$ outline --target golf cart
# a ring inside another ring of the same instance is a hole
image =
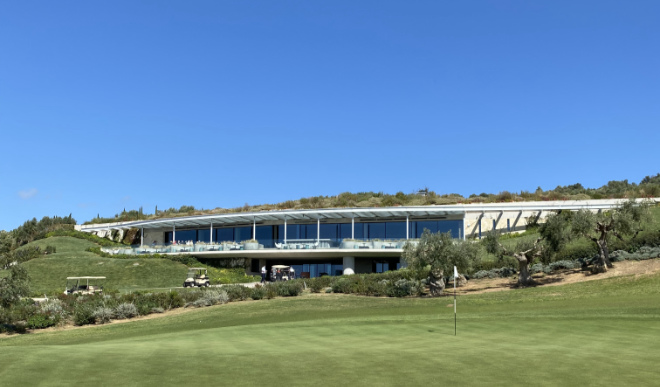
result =
[[[189,287],[206,287],[210,286],[210,280],[208,276],[206,268],[189,268],[189,271],[183,285],[184,288]]]
[[[292,279],[290,273],[290,266],[282,265],[273,265],[272,268],[271,281],[287,281],[290,279]],[[279,270],[279,274],[278,276],[278,272]]]
[[[67,277],[67,280],[64,293],[65,295],[72,294],[92,295],[97,294],[103,294],[103,282],[107,277],[82,276],[84,277]]]

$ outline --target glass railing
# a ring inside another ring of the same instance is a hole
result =
[[[342,240],[328,239],[287,239],[287,241],[281,240],[266,240],[255,243],[245,242],[228,242],[216,243],[196,242],[185,242],[160,245],[156,244],[146,245],[134,245],[130,247],[103,247],[102,251],[115,255],[137,255],[144,254],[148,255],[159,254],[187,254],[197,252],[225,252],[247,250],[298,250],[331,249],[402,249],[406,242],[417,243],[416,239],[405,240],[355,239],[346,239]]]

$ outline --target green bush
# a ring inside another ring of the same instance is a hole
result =
[[[310,281],[309,286],[310,291],[314,293],[320,293],[322,289],[326,288],[325,287],[322,281]],[[326,278],[324,277],[323,277],[321,278]]]
[[[230,285],[228,286],[223,286],[223,290],[225,290],[228,296],[228,300],[231,302],[242,301],[246,300],[251,297],[251,289],[248,288],[241,285]]]
[[[557,253],[554,258],[554,261],[572,261],[577,260],[583,258],[589,258],[599,253],[597,247],[592,243],[587,244],[582,244],[571,246],[566,247]]]
[[[124,302],[118,305],[114,310],[114,317],[118,319],[128,319],[134,317],[138,315],[138,311],[136,307],[133,303]]]
[[[417,296],[421,295],[423,291],[423,287],[420,281],[416,280],[410,280],[402,278],[396,281],[386,281],[386,291],[388,296],[392,297],[396,297]]]
[[[112,309],[102,306],[100,306],[94,310],[93,315],[95,322],[97,322],[103,324],[110,322],[114,314]]]
[[[93,234],[74,230],[72,229],[61,229],[49,232],[44,236],[47,238],[57,236],[65,236],[72,237],[80,239],[84,239],[105,247],[109,247],[126,246],[119,243],[103,238],[101,238]]]
[[[47,315],[43,314],[36,314],[31,316],[27,320],[27,327],[31,329],[41,329],[57,325],[56,322]]]
[[[275,293],[279,296],[284,297],[297,296],[301,294],[303,290],[303,285],[302,281],[296,280],[291,281],[284,281],[271,283],[265,286],[268,288],[273,289]]]
[[[93,324],[97,321],[94,315],[94,310],[89,305],[81,304],[77,304],[73,312],[74,324],[78,326]]]
[[[251,298],[254,300],[259,300],[263,299],[266,295],[266,289],[263,287],[260,286],[253,288],[251,294]]]

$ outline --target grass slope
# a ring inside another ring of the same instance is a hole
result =
[[[660,274],[638,277],[616,278],[555,287],[539,288],[466,296],[459,299],[458,335],[454,337],[452,298],[428,299],[395,299],[329,295],[307,295],[300,298],[245,302],[197,310],[169,317],[96,327],[28,335],[0,339],[0,385],[72,385],[76,384],[153,386],[197,384],[210,385],[319,385],[471,385],[657,385],[657,365],[660,360]]]
[[[29,261],[24,264],[31,278],[31,286],[33,292],[41,293],[46,292],[50,293],[63,291],[67,276],[107,276],[106,287],[124,290],[180,286],[186,276],[187,270],[185,265],[164,259],[118,259],[102,258],[93,253],[85,251],[88,247],[97,246],[93,243],[88,241],[70,237],[53,237],[30,243],[45,249],[46,245],[56,246],[56,253]]]

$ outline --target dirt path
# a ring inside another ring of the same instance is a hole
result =
[[[534,275],[534,279],[538,282],[540,286],[557,286],[579,282],[589,281],[621,276],[635,275],[638,276],[652,274],[660,271],[660,259],[653,259],[642,261],[625,261],[614,263],[614,268],[609,270],[605,273],[594,275],[587,271],[582,271],[578,269],[570,270],[563,270],[559,272],[551,274],[540,274]],[[477,294],[489,292],[510,290],[516,287],[517,276],[516,277],[502,278],[474,280],[468,281],[467,285],[456,289],[458,294]],[[448,283],[448,289],[452,285]]]

